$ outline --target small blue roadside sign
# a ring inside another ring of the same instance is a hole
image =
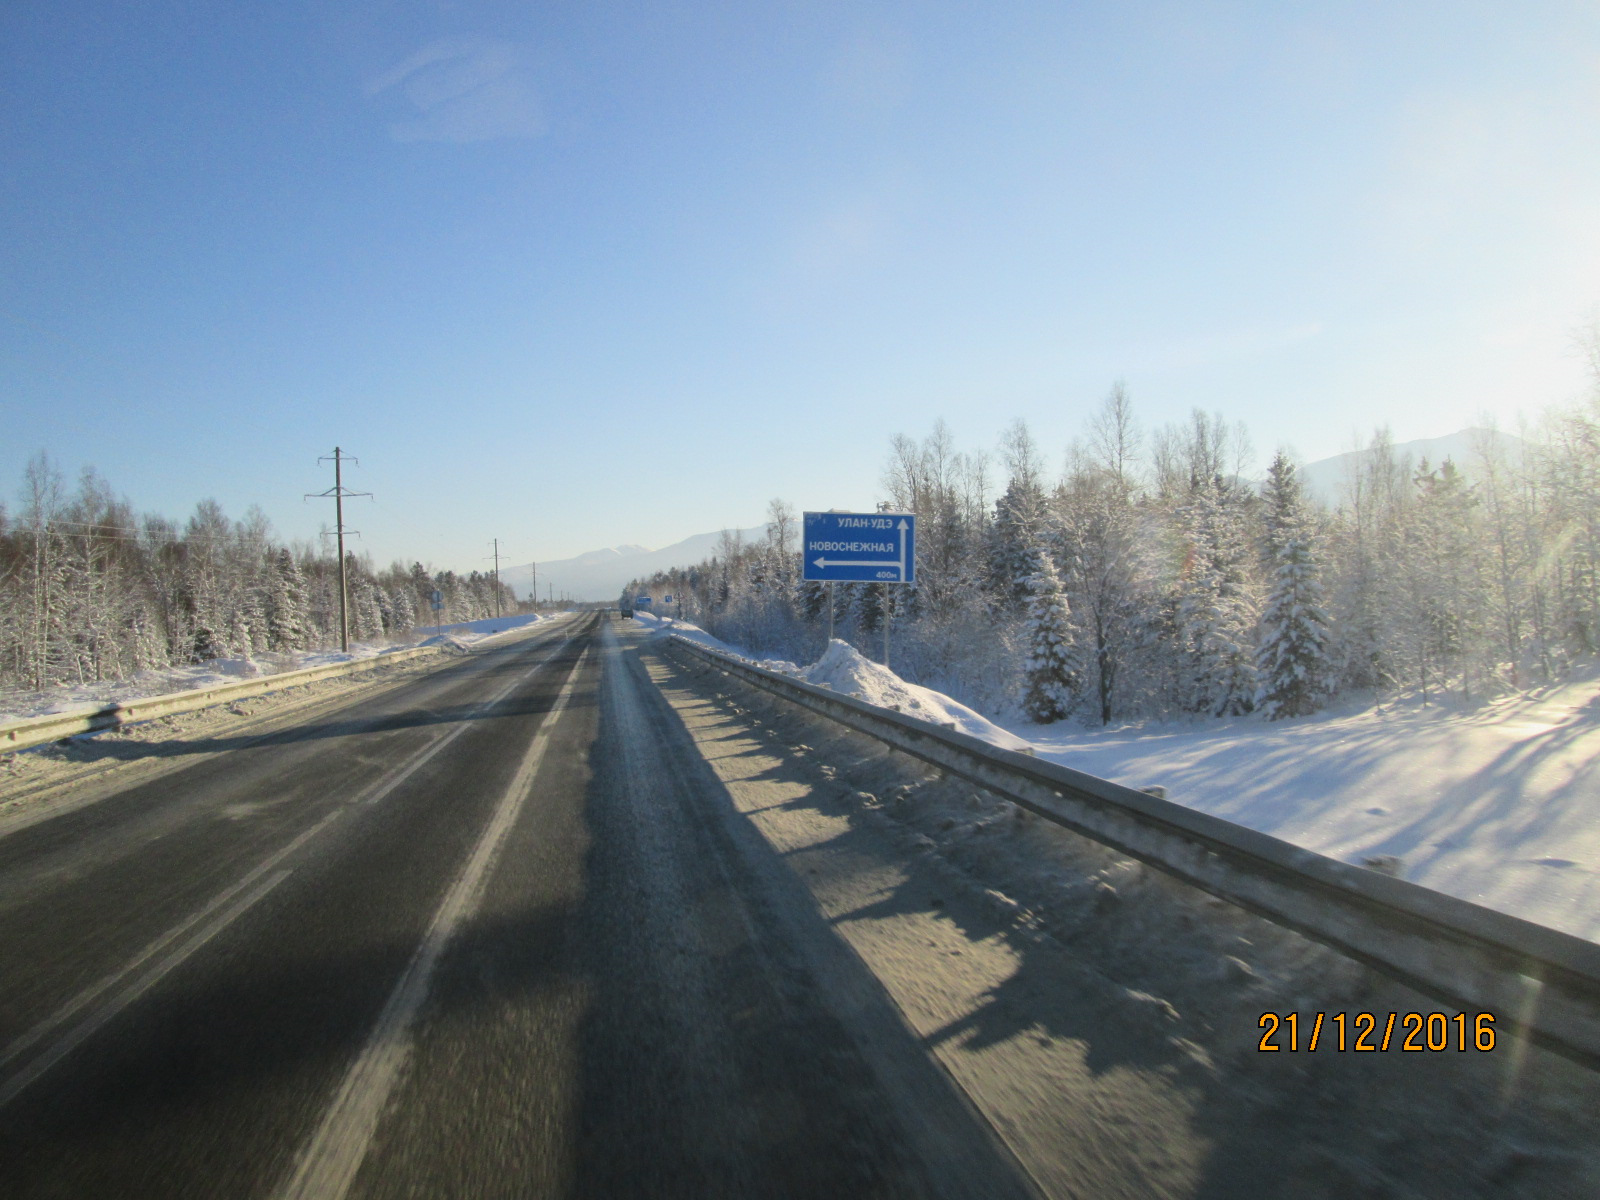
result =
[[[803,514],[803,579],[813,581],[840,581],[910,583],[915,580],[915,514],[904,513],[807,512]]]
[[[653,602],[652,597],[645,595],[640,595],[635,600],[635,607],[647,607],[651,606]]]
[[[439,589],[432,590],[431,603],[432,610],[437,612],[442,610],[444,606],[442,593]]]
[[[663,598],[664,603],[669,604],[673,603],[673,599],[672,595],[665,595]]]

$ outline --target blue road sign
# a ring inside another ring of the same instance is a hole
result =
[[[915,515],[904,513],[864,513],[810,512],[803,513],[803,580],[909,583],[915,580]]]
[[[644,596],[638,596],[635,600],[635,607],[647,607],[651,606],[653,602],[652,597],[646,595]]]
[[[438,589],[432,590],[431,601],[431,607],[436,612],[440,611],[444,608],[442,592]]]

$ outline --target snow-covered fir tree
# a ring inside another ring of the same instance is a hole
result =
[[[396,632],[391,595],[388,590],[375,583],[373,587],[374,599],[378,614],[381,629],[386,634]]]
[[[227,633],[224,641],[230,654],[247,658],[252,654],[257,637],[257,627],[253,624],[250,609],[243,604],[230,607],[226,620]]]
[[[1026,578],[1029,598],[1026,618],[1023,708],[1029,718],[1042,725],[1068,717],[1078,703],[1082,688],[1077,632],[1073,624],[1067,597],[1048,553],[1037,547],[1031,556],[1034,568]]]
[[[1448,457],[1436,472],[1423,471],[1419,474],[1416,522],[1420,535],[1422,556],[1431,569],[1425,608],[1428,649],[1445,678],[1459,679],[1464,693],[1474,692],[1477,661],[1482,650],[1487,607],[1482,532],[1478,518],[1478,501],[1473,489]]]
[[[987,530],[987,587],[999,610],[1013,615],[1023,612],[1029,600],[1029,581],[1034,564],[1034,551],[1044,537],[1048,506],[1042,456],[1025,422],[1017,420],[1002,437],[1002,454],[1007,470],[1007,489],[995,503],[994,516]]]
[[[813,623],[825,620],[828,595],[827,583],[813,580],[802,580],[796,585],[799,613],[806,622]]]
[[[352,579],[350,585],[350,634],[353,639],[366,640],[380,637],[384,631],[382,616],[378,601],[378,592],[371,579],[364,575]]]
[[[1248,554],[1243,531],[1245,498],[1240,487],[1215,475],[1195,486],[1181,514],[1187,537],[1186,561],[1179,591],[1178,617],[1186,660],[1181,701],[1188,711],[1218,716],[1239,715],[1252,710],[1257,684],[1254,663],[1256,608],[1249,589],[1247,570]]]
[[[394,632],[406,632],[416,625],[416,610],[412,589],[408,586],[397,586],[389,591],[389,610]]]
[[[1328,692],[1334,669],[1330,654],[1329,622],[1325,608],[1319,559],[1294,466],[1285,454],[1280,451],[1271,465],[1264,497],[1267,508],[1267,542],[1273,565],[1272,585],[1262,616],[1255,663],[1259,681],[1254,704],[1270,720],[1307,715],[1320,707]]]
[[[226,647],[213,631],[206,625],[197,625],[193,631],[191,651],[188,662],[195,664],[201,664],[226,656]]]
[[[303,574],[293,554],[286,548],[280,548],[272,558],[268,579],[266,614],[268,645],[271,650],[288,651],[304,648],[306,641],[305,615],[306,587]]]
[[[859,586],[855,600],[855,618],[860,631],[867,634],[874,634],[881,630],[886,613],[888,601],[888,593],[892,585],[876,583],[870,583]]]
[[[988,530],[988,586],[1001,610],[1013,613],[1021,611],[1029,601],[1030,591],[1029,581],[1034,567],[1034,551],[1043,531],[1046,504],[1044,493],[1033,477],[1013,477],[1006,491],[996,503],[994,518]]]

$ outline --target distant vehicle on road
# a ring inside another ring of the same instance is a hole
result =
[[[634,611],[632,607],[622,607],[619,609],[620,617],[624,619],[631,619],[634,615]]]

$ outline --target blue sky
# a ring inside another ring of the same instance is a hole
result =
[[[332,483],[315,459],[338,443],[361,458],[347,483],[376,495],[352,511],[372,555],[471,569],[498,536],[516,563],[757,523],[774,495],[805,508],[869,506],[893,436],[947,421],[964,449],[989,449],[1014,418],[1026,419],[1053,462],[1120,376],[1146,427],[1181,419],[1196,405],[1246,423],[1262,456],[1284,443],[1309,460],[1341,452],[1382,423],[1405,441],[1574,399],[1587,383],[1569,338],[1600,305],[1600,9],[1591,3],[760,3],[183,3],[9,0],[0,13],[0,387],[0,495],[13,500],[26,458],[43,448],[69,473],[91,463],[138,507],[181,517],[208,495],[237,515],[258,502],[285,537],[311,536],[330,513],[300,497]]]

